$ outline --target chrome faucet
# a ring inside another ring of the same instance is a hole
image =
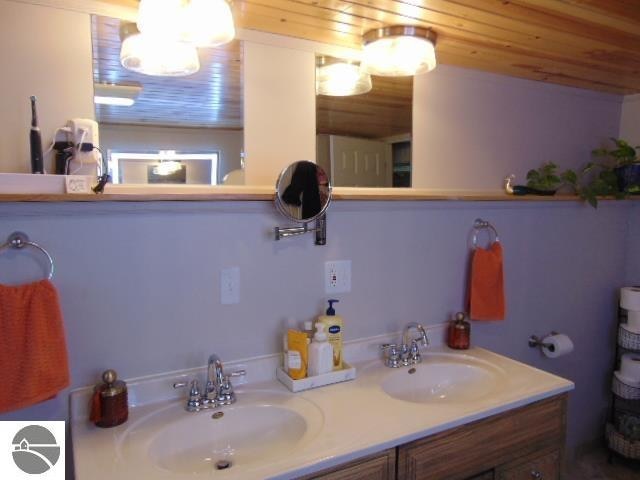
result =
[[[231,381],[231,377],[245,376],[246,370],[235,371],[228,374],[224,373],[222,361],[216,354],[211,354],[208,361],[206,384],[204,392],[200,392],[200,385],[197,379],[192,380],[189,385],[189,395],[186,407],[187,411],[194,412],[206,409],[216,408],[225,405],[229,405],[235,402],[236,398]],[[174,388],[186,387],[187,383],[174,383]]]
[[[425,329],[421,324],[414,322],[410,322],[403,329],[402,343],[400,345],[394,344],[385,344],[380,347],[385,351],[385,357],[384,361],[386,366],[393,368],[398,368],[401,366],[407,366],[416,364],[421,362],[422,358],[419,350],[420,344],[425,347],[429,345],[429,341]],[[420,336],[414,339],[410,339],[410,333],[412,329],[417,330]]]

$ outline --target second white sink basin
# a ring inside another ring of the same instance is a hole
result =
[[[175,403],[144,416],[127,429],[120,444],[120,453],[123,460],[146,459],[149,465],[168,472],[216,477],[230,470],[241,477],[242,473],[253,466],[284,459],[317,435],[324,421],[321,411],[311,402],[270,391],[265,391],[256,396],[238,393],[238,402],[233,405],[194,413],[185,411],[183,403]]]
[[[393,398],[418,403],[449,402],[466,402],[476,400],[499,390],[504,383],[505,372],[492,364],[467,355],[454,354],[450,355],[424,355],[422,363],[409,367],[401,367],[390,372],[382,381],[382,389]]]

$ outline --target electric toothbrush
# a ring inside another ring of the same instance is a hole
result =
[[[30,136],[31,169],[33,174],[44,174],[44,164],[42,144],[41,134],[38,125],[36,106],[36,99],[35,95],[30,97],[31,103],[32,119],[31,123]]]

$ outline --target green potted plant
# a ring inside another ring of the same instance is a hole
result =
[[[566,170],[562,172],[558,172],[558,166],[552,162],[547,162],[537,169],[530,170],[527,174],[527,185],[528,193],[539,195],[554,195],[562,186],[569,186],[575,190],[577,182],[577,174],[572,170]]]
[[[640,160],[637,155],[635,148],[622,139],[610,138],[617,148],[611,149],[601,148],[591,151],[594,156],[603,158],[603,162],[591,162],[586,165],[582,172],[583,179],[586,175],[592,174],[591,179],[579,189],[580,196],[589,202],[592,206],[597,207],[597,196],[612,196],[618,199],[624,198],[630,194],[640,194]]]

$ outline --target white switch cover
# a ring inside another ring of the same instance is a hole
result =
[[[347,293],[351,291],[351,260],[343,260],[341,261],[331,261],[325,262],[325,291],[327,294],[336,293]]]
[[[220,274],[220,300],[222,305],[237,304],[240,302],[240,271],[239,267],[223,268]]]

